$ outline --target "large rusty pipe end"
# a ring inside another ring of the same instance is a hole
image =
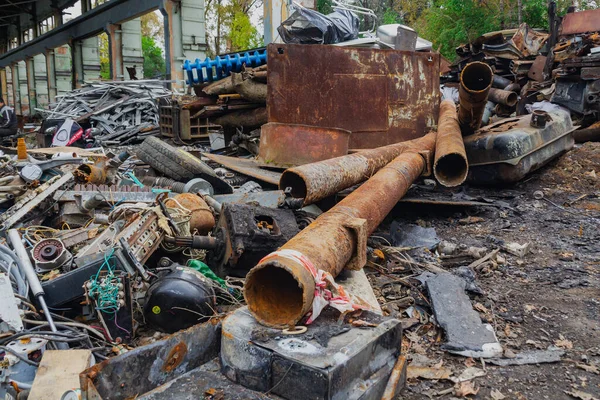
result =
[[[305,199],[304,204],[307,204],[307,198],[308,192],[306,180],[301,171],[302,170],[288,169],[282,173],[280,178],[279,185],[279,190],[285,190],[288,188],[292,189],[290,193],[292,197]]]
[[[489,92],[493,79],[493,72],[491,68],[488,64],[481,62],[473,62],[468,64],[461,72],[460,76],[459,99],[460,103],[458,117],[461,130],[463,135],[468,135],[472,134],[480,127]]]
[[[305,314],[311,309],[315,290],[315,282],[310,272],[298,261],[272,253],[268,258],[257,265],[247,274],[244,289],[244,297],[251,313],[256,318],[258,322],[266,326],[281,328],[293,326],[298,323]]]
[[[468,172],[468,164],[466,153],[457,115],[455,103],[451,100],[444,100],[440,105],[440,111],[438,121],[438,129],[433,171],[435,177],[441,185],[448,187],[454,187],[463,183],[466,179]]]
[[[491,88],[489,92],[489,100],[497,104],[502,104],[509,107],[512,107],[516,105],[518,100],[518,95],[513,91],[503,90],[501,89]]]

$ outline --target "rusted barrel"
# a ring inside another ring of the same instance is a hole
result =
[[[288,169],[284,171],[280,179],[279,186],[281,190],[291,187],[291,195],[296,198],[304,198],[303,204],[307,205],[332,195],[340,191],[364,181],[390,162],[400,154],[408,149],[415,149],[426,148],[435,141],[435,132],[416,139],[368,150]]]
[[[480,127],[489,92],[493,79],[493,72],[489,65],[482,62],[473,62],[468,64],[462,71],[460,76],[459,99],[460,103],[458,115],[459,124],[463,135],[468,135],[472,134]]]
[[[502,90],[502,89],[491,88],[489,92],[489,100],[497,104],[502,104],[511,107],[515,106],[518,100],[518,95],[513,91]]]
[[[468,171],[468,163],[462,136],[458,120],[455,103],[451,100],[443,100],[440,106],[440,111],[438,121],[438,129],[433,170],[435,176],[439,183],[447,187],[452,187],[460,185],[465,181]]]
[[[323,270],[335,277],[345,268],[354,269],[362,268],[366,260],[366,242],[367,238],[403,196],[412,184],[425,170],[435,146],[435,136],[428,135],[428,140],[423,142],[422,148],[404,152],[376,173],[360,187],[331,209],[322,215],[278,250],[268,255],[247,274],[244,290],[244,295],[250,311],[259,322],[267,326],[282,327],[294,325],[311,309],[315,292],[315,275],[318,270]]]

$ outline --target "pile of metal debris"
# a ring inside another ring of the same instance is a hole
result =
[[[536,66],[521,59],[538,55],[548,36],[521,26],[507,42],[504,34],[492,35],[460,50],[465,57],[440,86],[439,54],[428,52],[412,52],[353,47],[273,43],[266,48],[269,66],[231,67],[215,80],[211,64],[194,63],[200,68],[210,68],[211,79],[189,77],[197,95],[173,96],[156,81],[114,82],[90,85],[62,97],[47,113],[99,128],[89,146],[27,148],[23,140],[16,149],[3,148],[0,170],[0,396],[16,398],[164,399],[187,395],[209,398],[329,398],[393,399],[404,386],[408,364],[402,333],[426,308],[446,335],[444,350],[467,357],[483,357],[502,364],[507,359],[493,329],[473,310],[466,291],[476,291],[475,274],[501,262],[500,250],[462,249],[440,241],[428,228],[400,225],[385,219],[399,202],[464,207],[503,207],[484,197],[472,198],[452,189],[465,183],[490,184],[517,182],[574,146],[572,113],[551,101],[559,92],[561,74],[553,97],[521,95],[528,105],[519,111],[519,87],[541,89],[537,80],[524,83],[523,65]],[[159,120],[162,135],[176,143],[199,139],[224,128],[220,146],[175,147],[155,135]],[[407,301],[370,284],[383,276],[410,288],[414,296]],[[488,99],[509,108],[495,114],[517,116],[489,121]],[[516,71],[512,90],[493,90],[510,71]],[[527,252],[528,248],[509,242],[501,248],[512,255]],[[54,132],[82,135],[76,126],[62,122]],[[407,263],[420,274],[394,279]],[[558,59],[555,46],[554,58],[564,70],[574,58]],[[575,118],[598,116],[587,107]],[[413,35],[405,27],[395,27],[398,36]],[[576,82],[585,82],[585,65],[577,73]],[[559,361],[563,352],[553,352],[549,362]],[[450,272],[449,263],[463,266]],[[414,298],[431,299],[415,304]]]

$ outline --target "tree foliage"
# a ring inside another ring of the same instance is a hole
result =
[[[206,36],[208,47],[208,55],[213,56],[219,54],[246,50],[262,46],[263,42],[262,34],[252,22],[252,15],[258,10],[262,16],[262,0],[207,0],[205,18],[207,22],[207,29]]]
[[[166,67],[165,60],[162,49],[155,42],[154,38],[147,36],[142,36],[142,51],[144,59],[143,68],[143,72],[144,78],[155,78],[164,75],[166,71]]]

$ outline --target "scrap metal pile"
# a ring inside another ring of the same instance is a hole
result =
[[[162,81],[146,80],[144,81],[119,81],[96,83],[92,83],[57,97],[57,102],[51,105],[49,110],[37,109],[44,113],[46,119],[62,119],[69,118],[82,125],[88,124],[96,129],[93,134],[96,144],[109,145],[127,144],[142,141],[145,137],[159,134],[159,113],[157,99],[171,97],[171,92],[165,88]]]
[[[472,309],[464,278],[437,265],[429,248],[449,257],[457,252],[437,245],[406,244],[421,251],[418,262],[409,257],[395,235],[412,235],[393,223],[389,236],[386,218],[401,200],[435,204],[437,200],[419,198],[417,186],[452,188],[465,184],[515,183],[571,148],[575,129],[570,112],[542,97],[525,95],[528,105],[514,117],[486,122],[489,100],[510,108],[499,113],[513,114],[519,100],[517,85],[529,88],[541,83],[523,82],[524,57],[535,57],[548,38],[523,26],[507,41],[497,35],[463,49],[465,58],[441,89],[438,53],[304,44],[272,44],[267,47],[268,67],[253,65],[209,79],[189,77],[199,95],[174,98],[160,85],[147,81],[93,84],[64,96],[49,113],[88,122],[103,131],[95,137],[101,148],[53,147],[27,150],[24,140],[14,149],[4,148],[0,171],[0,396],[41,398],[168,399],[191,395],[201,398],[329,398],[393,399],[406,381],[407,356],[400,316],[412,303],[397,312],[379,304],[392,295],[371,285],[364,269],[371,270],[370,279],[390,278],[408,262],[419,275],[394,279],[428,301],[423,303],[446,334],[446,349],[454,354],[502,360],[503,350],[491,327]],[[159,98],[162,135],[176,142],[204,137],[183,133],[181,116],[212,119],[202,128],[240,128],[224,149],[210,153],[177,147],[153,135],[157,125]],[[455,195],[441,203],[452,206],[487,204]],[[512,71],[516,71],[512,90],[493,90]],[[475,249],[476,268],[498,259]],[[413,227],[419,243],[428,235],[425,228]],[[405,35],[408,27],[392,26],[384,31]],[[53,374],[63,364],[70,367],[58,381]],[[128,144],[143,139],[142,144],[111,149],[110,144]],[[447,91],[451,79],[457,80],[455,95]],[[214,71],[209,61],[194,65]],[[464,324],[451,324],[458,312]],[[387,270],[376,262],[388,258]],[[571,58],[557,62],[565,69]],[[507,246],[514,253],[524,250]]]

